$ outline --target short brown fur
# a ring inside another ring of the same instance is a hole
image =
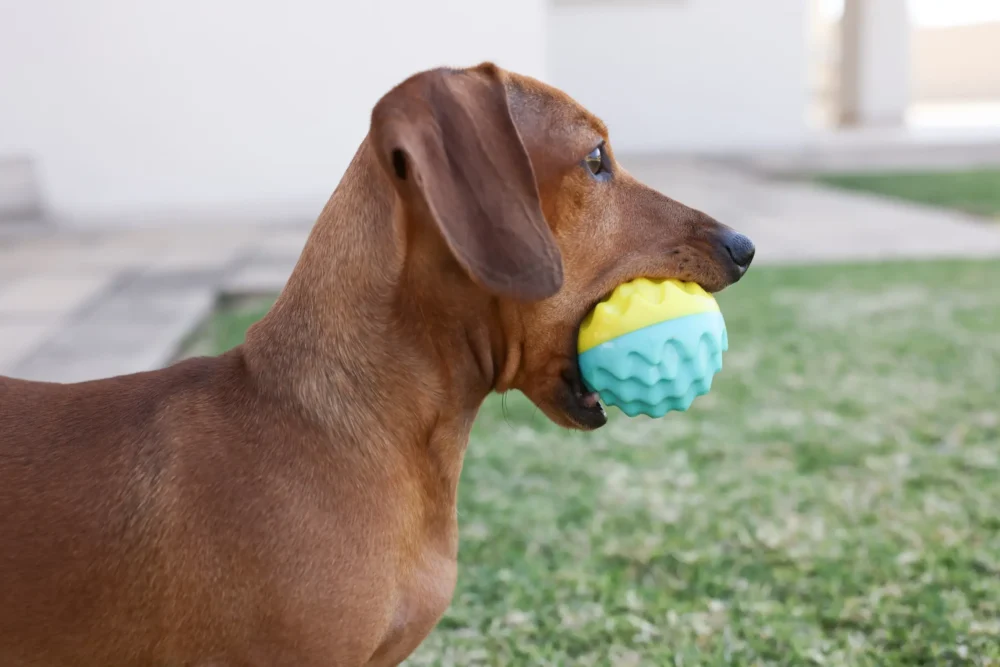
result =
[[[608,137],[605,126],[561,91],[485,63],[469,70],[431,70],[408,79],[376,104],[369,133],[314,228],[287,286],[268,315],[249,331],[245,344],[219,357],[184,361],[162,370],[65,386],[0,378],[0,663],[6,667],[139,665],[349,667],[397,665],[425,638],[449,604],[455,583],[457,546],[456,492],[470,429],[482,401],[491,391],[522,390],[554,421],[572,428],[594,428],[604,423],[604,412],[582,393],[575,359],[575,333],[585,313],[618,283],[640,276],[681,278],[716,291],[735,281],[745,269],[726,248],[733,233],[715,221],[637,183],[606,153],[610,178],[597,179],[581,161]]]

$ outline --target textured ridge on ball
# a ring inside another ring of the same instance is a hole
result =
[[[626,334],[582,353],[579,358],[581,372],[588,387],[599,394],[604,402],[617,407],[630,416],[644,414],[654,417],[661,417],[671,410],[687,410],[697,396],[705,394],[711,389],[713,376],[722,369],[722,355],[728,348],[728,338],[721,312],[707,312],[670,320]]]
[[[671,410],[687,410],[696,398],[711,390],[713,376],[722,369],[722,355],[728,348],[728,336],[722,314],[714,297],[695,283],[641,278],[617,287],[608,298],[596,306],[582,323],[578,339],[579,365],[584,383],[589,390],[597,392],[606,404],[616,406],[630,416],[643,414],[660,418]]]
[[[597,305],[587,316],[581,326],[578,341],[578,348],[581,353],[624,334],[661,322],[704,312],[719,312],[718,304],[712,296],[696,283],[673,280],[653,280],[646,278],[640,278],[617,287],[608,298]]]

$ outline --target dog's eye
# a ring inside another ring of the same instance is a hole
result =
[[[604,164],[605,166],[603,146],[597,146],[585,159],[585,164],[592,174],[596,176],[601,174],[605,169]]]

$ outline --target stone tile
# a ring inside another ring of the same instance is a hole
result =
[[[22,323],[0,322],[0,374],[8,374],[26,357],[34,350],[43,345],[46,340],[58,330],[58,323]]]
[[[20,377],[65,382],[86,380],[158,368],[170,362],[186,338],[211,312],[215,303],[215,290],[202,289],[147,296],[144,300],[140,295],[124,296],[120,293],[97,306],[79,319],[62,328],[31,355],[13,368],[13,373]]]
[[[155,294],[172,293],[179,291],[197,291],[207,289],[216,289],[226,276],[227,271],[224,267],[173,270],[153,269],[142,272],[131,279],[125,291],[131,293],[151,293]]]
[[[149,262],[146,268],[156,271],[170,271],[189,270],[202,271],[228,265],[236,259],[240,249],[214,246],[200,248],[192,247],[175,248],[167,249]]]
[[[84,250],[39,251],[34,249],[24,249],[12,252],[0,248],[0,269],[7,271],[15,271],[20,274],[35,275],[43,272],[64,275],[102,275],[141,267],[150,261],[130,252],[117,257],[110,257],[106,255],[96,255]]]
[[[111,257],[118,256],[136,256],[142,258],[146,262],[156,258],[166,250],[172,248],[176,243],[177,233],[176,229],[172,234],[166,234],[161,230],[123,230],[119,232],[110,234],[94,249],[94,253]]]
[[[65,331],[63,336],[46,344],[29,357],[13,367],[12,374],[17,377],[60,382],[78,382],[155,369],[168,363],[176,352],[187,331],[174,329],[170,331],[136,328],[127,331],[111,328],[79,328]]]
[[[4,284],[0,291],[0,315],[65,315],[80,309],[112,283],[112,275],[94,275],[63,276],[43,275],[36,276],[26,275]]]
[[[75,274],[106,273],[141,265],[155,256],[156,248],[150,248],[144,253],[136,248],[111,250],[102,243],[104,236],[96,233],[86,234],[74,231],[50,235],[0,247],[0,269],[13,270],[31,275],[43,271]]]
[[[241,228],[195,228],[187,226],[164,229],[126,229],[93,233],[66,231],[37,238],[25,238],[16,243],[0,245],[0,268],[10,268],[29,273],[41,267],[57,266],[66,271],[81,271],[105,268],[114,269],[154,268],[167,270],[188,269],[203,269],[224,266],[253,245],[261,235],[260,230]]]
[[[294,263],[286,264],[274,264],[252,263],[239,270],[232,273],[221,283],[221,288],[224,293],[233,295],[256,294],[277,294],[283,289],[294,267]]]
[[[252,257],[259,258],[277,257],[282,258],[293,257],[297,259],[301,253],[310,233],[311,229],[293,229],[274,230],[265,235],[252,244],[250,253]]]
[[[14,368],[10,375],[23,379],[46,382],[73,383],[124,375],[147,369],[142,367],[146,360],[123,354],[112,355],[102,354],[93,354],[86,357],[56,358],[41,358]]]
[[[91,310],[81,315],[78,324],[111,326],[126,325],[157,326],[168,325],[176,321],[189,322],[201,318],[214,307],[216,294],[215,286],[202,288],[195,288],[156,292],[151,290],[144,291],[133,288],[122,290],[98,304]]]

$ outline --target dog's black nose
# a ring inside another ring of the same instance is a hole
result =
[[[753,260],[755,253],[755,247],[753,243],[747,236],[733,231],[728,231],[723,241],[725,247],[734,263],[743,271],[747,269]]]

